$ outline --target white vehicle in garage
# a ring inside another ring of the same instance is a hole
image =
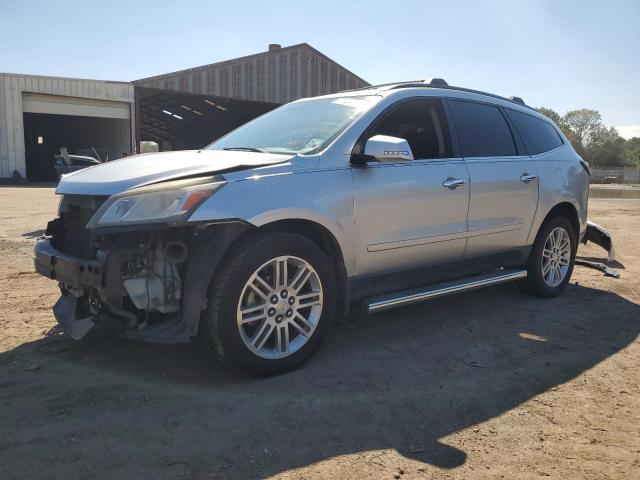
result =
[[[57,319],[74,338],[82,337],[101,314],[125,320],[132,338],[161,343],[186,342],[199,334],[222,361],[250,374],[269,375],[293,369],[309,358],[319,346],[333,315],[343,315],[355,304],[371,313],[443,295],[518,279],[531,292],[544,298],[562,293],[572,273],[577,245],[586,232],[589,169],[554,123],[516,98],[510,99],[449,85],[439,78],[428,81],[397,83],[292,102],[259,117],[201,150],[140,155],[64,175],[57,189],[61,197],[59,217],[51,222],[34,252],[37,271],[59,282],[63,295],[54,308]]]

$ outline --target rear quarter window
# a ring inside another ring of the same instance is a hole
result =
[[[505,118],[497,107],[480,103],[455,100],[450,100],[450,105],[458,133],[463,156],[470,157],[516,156],[517,152],[512,134]]]
[[[537,155],[555,149],[563,144],[562,139],[553,125],[546,121],[528,114],[513,110],[507,108],[507,112],[521,137],[527,151],[531,155]]]

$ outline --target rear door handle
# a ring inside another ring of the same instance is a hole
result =
[[[537,177],[537,175],[530,175],[526,173],[524,173],[520,178],[521,181],[525,183],[528,183],[536,179]]]
[[[454,177],[448,177],[442,184],[443,186],[452,190],[456,188],[465,184],[467,180],[452,178]]]

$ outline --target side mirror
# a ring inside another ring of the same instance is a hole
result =
[[[364,156],[381,161],[410,161],[414,159],[411,149],[407,140],[401,138],[383,135],[375,135],[367,140],[364,151]]]

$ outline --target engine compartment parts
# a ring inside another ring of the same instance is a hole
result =
[[[179,241],[172,241],[164,243],[158,241],[155,249],[147,255],[141,269],[133,276],[124,277],[123,286],[137,309],[148,311],[157,311],[163,313],[175,312],[179,309],[181,294],[181,275],[178,267],[187,257],[188,250],[185,244]]]
[[[55,317],[72,338],[80,340],[100,320],[110,318],[121,322],[128,328],[127,337],[158,343],[187,343],[197,334],[200,314],[207,303],[203,300],[213,269],[233,240],[248,228],[244,223],[234,222],[148,227],[135,229],[121,228],[92,235],[83,249],[76,249],[73,242],[68,240],[74,232],[67,232],[68,224],[64,214],[34,247],[34,263],[36,271],[49,278],[57,280],[62,294],[54,309]]]

